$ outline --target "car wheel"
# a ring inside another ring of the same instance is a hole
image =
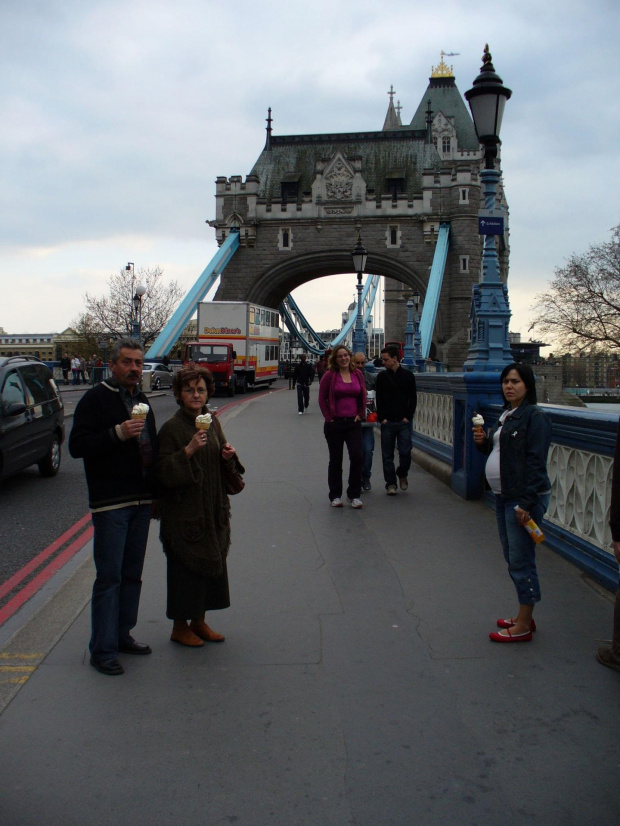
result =
[[[160,388],[161,384],[161,380],[157,377],[152,383],[152,389],[157,392]]]
[[[39,470],[42,476],[47,477],[52,477],[57,474],[60,466],[61,458],[61,447],[59,437],[54,435],[47,454],[44,459],[39,462],[38,465]]]

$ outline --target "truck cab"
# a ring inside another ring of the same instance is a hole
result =
[[[231,344],[226,342],[218,343],[190,342],[186,346],[184,365],[191,363],[197,364],[207,367],[213,375],[216,390],[225,390],[229,396],[234,396],[237,385],[235,370],[236,353]]]

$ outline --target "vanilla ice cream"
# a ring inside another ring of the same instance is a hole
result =
[[[482,415],[476,413],[472,418],[472,423],[476,429],[482,430],[484,423],[484,419]]]
[[[141,419],[145,420],[150,408],[148,404],[144,403],[138,403],[133,406],[131,413],[132,419]]]
[[[210,413],[206,413],[196,417],[195,424],[197,429],[206,431],[210,428],[212,421],[212,417]]]

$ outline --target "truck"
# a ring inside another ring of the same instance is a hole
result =
[[[224,390],[230,396],[263,385],[270,385],[278,378],[279,346],[279,313],[273,309],[250,302],[236,301],[208,301],[198,303],[197,326],[197,340],[186,344],[184,364],[193,363],[205,365],[213,375],[216,390]]]

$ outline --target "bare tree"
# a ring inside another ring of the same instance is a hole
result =
[[[97,329],[104,336],[116,338],[131,334],[133,327],[133,298],[136,286],[140,284],[147,288],[141,304],[141,330],[143,343],[147,349],[159,334],[171,316],[183,296],[183,292],[176,281],[163,283],[163,270],[159,267],[152,269],[141,269],[134,276],[133,272],[123,269],[117,274],[108,278],[109,295],[99,298],[85,293],[84,299],[87,310],[78,323],[83,322],[82,327],[88,329]]]
[[[612,241],[588,248],[588,252],[582,255],[573,254],[565,267],[556,269],[548,291],[536,296],[536,303],[533,308],[538,314],[534,321],[538,329],[553,336],[558,343],[569,351],[590,349],[594,346],[601,345],[606,349],[620,348],[620,224],[612,230]]]

